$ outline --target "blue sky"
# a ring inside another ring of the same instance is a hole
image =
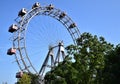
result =
[[[16,63],[13,63],[14,60],[15,62],[14,56],[10,56],[6,55],[7,49],[12,46],[12,42],[9,40],[12,35],[13,34],[8,33],[8,29],[11,24],[15,23],[14,20],[17,16],[20,9],[24,7],[24,8],[31,9],[31,6],[36,2],[40,2],[42,6],[43,5],[47,5],[52,3],[55,7],[60,9],[66,12],[68,16],[70,16],[72,19],[77,25],[78,26],[81,33],[85,32],[89,32],[93,34],[93,35],[104,36],[107,41],[116,45],[116,44],[120,43],[120,21],[120,1],[118,0],[7,0],[1,0],[0,7],[0,32],[0,55],[0,84],[3,82],[8,82],[8,84],[12,84],[16,81],[15,77],[15,73],[20,70],[19,69]],[[49,25],[47,26],[51,26],[53,25]],[[54,26],[56,26],[55,23]],[[42,46],[43,48],[45,47],[43,46]],[[46,25],[45,27],[47,27]]]

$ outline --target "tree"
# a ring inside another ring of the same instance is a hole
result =
[[[31,73],[29,73],[29,75],[31,79],[31,83],[29,84],[38,84],[39,76],[35,74]]]
[[[61,76],[56,76],[54,73],[48,72],[45,77],[45,84],[67,84],[64,78],[60,77]]]
[[[35,74],[31,73],[24,72],[22,76],[23,77],[19,79],[17,83],[18,84],[38,84],[39,76]]]
[[[105,67],[102,71],[102,80],[103,84],[119,84],[120,82],[120,44],[118,44],[112,51],[105,56],[106,60],[105,58]]]
[[[58,65],[55,69],[50,72],[49,74],[51,74],[55,76],[61,76],[59,77],[64,78],[66,83],[69,84],[102,84],[100,83],[99,83],[102,78],[99,77],[102,77],[101,73],[104,68],[105,64],[105,58],[104,58],[109,52],[113,50],[113,45],[109,43],[107,43],[103,37],[99,37],[99,38],[95,35],[93,36],[89,33],[83,33],[80,38],[77,39],[77,46],[73,45],[68,46],[66,49],[68,54],[63,62]],[[47,79],[47,74],[46,77]],[[71,58],[73,59],[70,59]]]
[[[77,40],[78,42],[78,46],[70,46],[67,48],[69,55],[73,55],[75,62],[73,64],[74,66],[73,67],[79,71],[79,83],[86,84],[97,83],[97,84],[99,83],[99,79],[100,75],[99,76],[100,71],[104,68],[105,65],[104,58],[105,60],[104,56],[113,49],[113,45],[109,43],[107,43],[103,37],[99,37],[99,38],[95,35],[93,36],[89,33],[83,33],[79,39]]]
[[[18,84],[31,84],[31,77],[26,73],[25,72],[22,76],[22,79],[21,77],[17,83]]]

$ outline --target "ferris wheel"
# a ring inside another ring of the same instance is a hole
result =
[[[64,60],[65,56],[64,46],[67,45],[73,44],[77,45],[76,39],[80,37],[80,32],[77,26],[73,21],[65,12],[55,8],[52,4],[44,6],[41,6],[40,3],[36,2],[32,7],[30,10],[23,8],[19,11],[18,16],[15,20],[16,23],[10,26],[8,31],[13,34],[12,38],[13,46],[9,49],[8,50],[7,54],[10,55],[15,55],[15,59],[21,71],[24,71],[37,74],[38,75],[41,77],[43,77],[45,72],[45,68],[48,67],[53,68],[61,59]],[[17,77],[21,77],[22,72],[17,75]],[[54,45],[53,45],[56,41],[58,43]],[[46,46],[49,46],[49,49],[46,48]],[[60,59],[60,54],[63,57],[61,58]],[[51,59],[50,63],[49,64],[49,59]]]

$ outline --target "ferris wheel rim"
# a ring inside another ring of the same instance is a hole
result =
[[[64,12],[58,9],[54,8],[51,10],[47,10],[47,8],[46,10],[47,6],[43,7],[39,7],[32,9],[29,11],[28,12],[22,19],[23,20],[17,21],[18,26],[19,24],[19,29],[17,31],[17,35],[19,36],[14,36],[13,42],[13,46],[17,48],[18,52],[20,55],[19,55],[21,59],[25,69],[26,70],[29,72],[30,72],[29,67],[24,60],[23,56],[22,54],[24,50],[24,54],[28,61],[30,65],[36,73],[37,75],[38,73],[36,69],[35,69],[30,60],[28,55],[27,55],[28,53],[26,49],[26,43],[25,43],[26,41],[25,36],[24,36],[27,30],[27,27],[29,23],[32,18],[38,15],[44,15],[52,17],[57,20],[61,23],[62,23],[65,28],[67,28],[67,30],[69,33],[75,45],[77,45],[76,39],[80,37],[80,32],[77,26],[73,27],[75,28],[70,28],[70,25],[74,23],[70,17],[68,16],[66,15],[68,14],[65,15],[64,20],[59,18],[60,14]],[[21,70],[24,70],[21,66],[18,60],[17,55],[16,53],[16,60]]]

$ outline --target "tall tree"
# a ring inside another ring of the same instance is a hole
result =
[[[78,44],[77,46],[73,45],[71,45],[66,48],[67,50],[68,55],[67,56],[64,61],[57,66],[53,71],[50,71],[53,73],[50,73],[56,75],[54,76],[59,76],[63,78],[64,78],[67,83],[68,84],[102,84],[98,82],[101,80],[99,79],[101,76],[100,72],[104,69],[105,63],[104,59],[105,60],[104,56],[109,52],[112,50],[113,50],[113,45],[109,43],[107,43],[103,37],[99,37],[99,39],[95,34],[94,36],[89,33],[83,33],[79,39],[78,37],[77,44]],[[72,59],[69,58],[71,57]]]
[[[105,58],[105,67],[102,72],[102,82],[105,84],[119,84],[120,82],[120,44],[118,44],[112,51],[105,56],[106,60]]]

